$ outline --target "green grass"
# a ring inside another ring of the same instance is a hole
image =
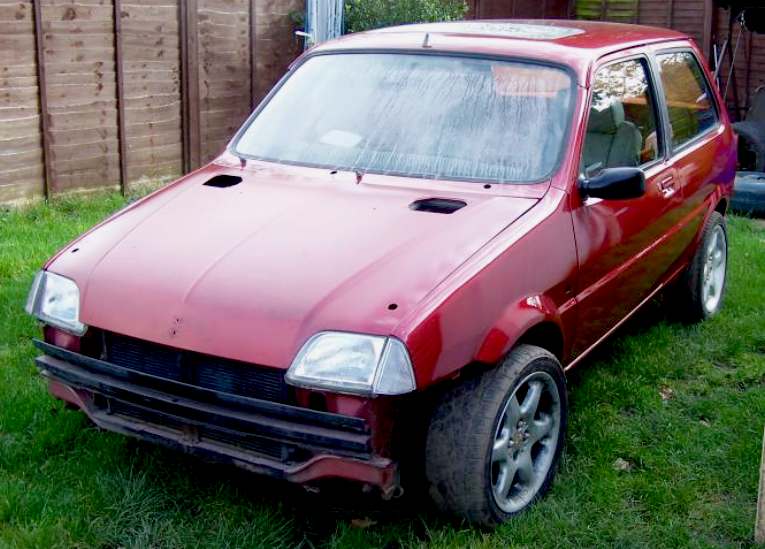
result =
[[[399,500],[376,511],[363,528],[351,518],[366,518],[368,502],[359,497],[347,500],[345,512],[336,512],[333,498],[303,496],[300,490],[225,467],[205,464],[176,453],[94,429],[79,412],[67,410],[49,396],[33,365],[34,351],[29,341],[38,329],[21,309],[34,272],[58,248],[125,202],[119,196],[110,195],[94,198],[71,198],[13,211],[0,211],[0,547],[269,547],[273,546],[380,547],[419,546],[449,547],[566,546],[672,547],[677,546],[747,546],[752,544],[760,444],[765,420],[765,227],[759,222],[737,218],[730,219],[731,260],[729,292],[723,314],[701,325],[685,326],[668,321],[658,302],[650,305],[570,376],[571,414],[567,452],[552,493],[531,511],[491,534],[451,524],[416,501]],[[619,457],[630,464],[629,470],[617,470],[613,464]]]

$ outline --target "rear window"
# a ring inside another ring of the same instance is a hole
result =
[[[671,129],[671,142],[674,148],[678,148],[716,125],[718,120],[711,91],[695,56],[689,52],[671,52],[657,55],[665,98],[668,109]]]
[[[246,128],[233,149],[238,154],[262,160],[336,169],[429,178],[521,183],[538,181],[550,176],[558,163],[571,111],[572,80],[564,70],[533,63],[431,55],[373,53],[320,55],[309,59],[290,77]]]

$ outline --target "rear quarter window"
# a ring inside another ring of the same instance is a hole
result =
[[[719,120],[710,87],[694,54],[687,51],[674,51],[658,54],[657,58],[663,90],[669,116],[672,148],[677,149],[715,126]]]

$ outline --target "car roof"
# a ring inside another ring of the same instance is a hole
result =
[[[657,41],[687,38],[687,35],[671,29],[610,22],[571,20],[473,20],[465,21],[414,24],[389,27],[370,32],[375,33],[395,33],[424,32],[449,36],[466,36],[503,38],[513,40],[536,40],[556,43],[565,48],[596,49],[612,48],[621,49],[627,44],[643,44]]]
[[[312,50],[318,53],[340,50],[377,50],[381,49],[404,50],[427,50],[430,54],[439,51],[468,54],[520,57],[560,63],[571,66],[582,76],[591,63],[604,55],[621,50],[661,42],[689,40],[688,35],[670,29],[618,23],[571,20],[474,20],[402,25],[346,35],[336,40],[323,43]]]

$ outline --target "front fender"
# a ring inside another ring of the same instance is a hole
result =
[[[423,389],[439,381],[456,376],[467,365],[477,362],[493,364],[500,360],[528,331],[541,323],[548,323],[567,337],[558,338],[568,343],[576,328],[574,292],[578,264],[566,192],[552,187],[540,202],[491,241],[467,263],[455,271],[417,312],[398,326],[393,334],[407,344],[413,364],[418,388]],[[564,345],[560,358],[565,361],[567,352]]]

